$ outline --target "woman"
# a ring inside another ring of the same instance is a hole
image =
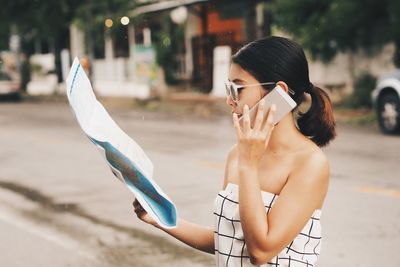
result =
[[[326,157],[320,148],[335,137],[335,125],[330,101],[326,93],[313,85],[309,80],[308,64],[302,48],[294,42],[282,37],[269,37],[252,42],[245,46],[233,56],[227,86],[227,104],[231,107],[238,142],[231,150],[227,158],[223,188],[215,200],[215,229],[210,229],[179,219],[176,229],[161,229],[194,248],[216,255],[217,266],[313,266],[318,258],[321,245],[321,232],[320,217],[329,182],[329,165]],[[297,112],[298,108],[288,114],[275,126],[272,123],[276,107],[272,106],[267,115],[263,117],[263,101],[260,102],[254,125],[250,124],[249,109],[259,102],[276,84],[282,87],[294,100],[299,106],[305,99],[306,94],[311,95],[311,105],[306,113]],[[145,222],[161,228],[142,208],[136,200],[134,204],[136,215]],[[243,115],[244,124],[239,124],[239,119]]]

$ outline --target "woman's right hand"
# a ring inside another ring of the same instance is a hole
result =
[[[146,212],[137,199],[135,199],[133,203],[134,211],[139,219],[146,223],[150,224],[154,226],[158,227],[158,225],[156,221]]]
[[[139,219],[146,223],[154,226],[179,240],[188,245],[194,248],[211,254],[215,254],[214,245],[214,231],[212,228],[204,227],[182,220],[178,219],[177,226],[174,228],[164,228],[157,223],[143,208],[136,198],[133,204],[135,213]]]

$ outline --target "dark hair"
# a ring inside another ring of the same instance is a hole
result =
[[[314,143],[321,147],[327,145],[336,135],[335,128],[335,124],[331,102],[327,93],[312,84],[309,79],[309,74],[308,63],[303,50],[300,45],[286,38],[273,36],[257,40],[246,45],[239,50],[232,58],[232,62],[238,65],[256,78],[260,82],[273,82],[284,81],[295,93],[291,96],[299,107],[305,99],[305,92],[311,95],[311,106],[306,113],[299,113],[300,117],[297,120],[297,125],[299,129],[304,135],[309,136]]]

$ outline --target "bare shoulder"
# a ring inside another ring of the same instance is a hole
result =
[[[326,155],[323,151],[322,149],[315,145],[316,146],[311,146],[304,150],[303,152],[299,153],[298,158],[299,165],[302,165],[307,164],[309,168],[311,166],[316,168],[323,167],[327,167],[329,164],[328,159]]]
[[[291,178],[294,179],[301,179],[301,183],[312,187],[325,188],[327,189],[329,182],[330,171],[329,162],[327,157],[325,153],[319,147],[315,145],[316,146],[309,146],[303,151],[298,154],[296,158],[294,166],[293,166]]]

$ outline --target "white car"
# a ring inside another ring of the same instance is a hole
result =
[[[12,80],[12,78],[7,74],[3,72],[0,72],[0,96],[4,96],[14,100],[19,100],[20,96],[20,83],[17,81]]]
[[[400,133],[400,70],[384,75],[378,79],[376,87],[373,91],[371,96],[373,105],[376,111],[378,121],[380,128],[384,133],[389,134],[396,134]]]

